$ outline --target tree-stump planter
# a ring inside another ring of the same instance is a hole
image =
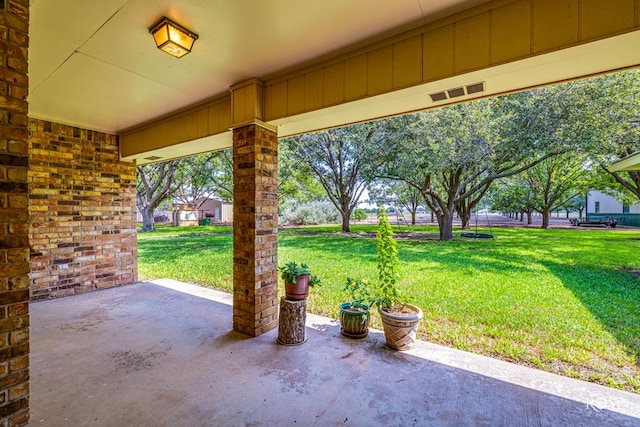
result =
[[[294,346],[302,344],[307,341],[305,324],[306,322],[306,299],[300,300],[289,300],[282,296],[280,302],[278,338],[277,341],[280,345]]]

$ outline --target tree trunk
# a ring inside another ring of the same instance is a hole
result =
[[[463,230],[468,229],[470,229],[470,225],[471,215],[472,214],[471,209],[469,209],[463,205],[462,205],[461,209],[457,210],[459,216],[461,220],[461,227]]]
[[[453,236],[453,218],[451,214],[441,213],[443,214],[438,215],[439,231],[441,241],[445,241],[452,240]]]
[[[530,225],[532,224],[532,211],[528,211],[526,212],[527,216],[527,224]]]
[[[435,215],[433,211],[431,209],[430,213],[431,217],[431,223],[434,223],[435,221]]]
[[[549,227],[550,217],[550,213],[549,209],[544,209],[542,213],[542,229],[548,229]]]
[[[151,231],[155,231],[154,213],[156,208],[162,201],[171,196],[172,192],[172,187],[175,174],[180,164],[181,160],[175,160],[156,164],[137,166],[137,175],[138,182],[136,198],[138,206],[143,217],[143,225],[142,232]],[[150,169],[149,173],[145,172],[145,168]]]
[[[412,210],[411,213],[411,223],[412,225],[416,225],[416,210]]]
[[[142,208],[141,212],[143,219],[143,226],[140,232],[147,232],[156,230],[154,219],[154,208],[150,205]]]
[[[524,212],[521,211],[519,215],[519,221],[522,222],[523,222],[524,218]]]
[[[350,213],[347,213],[341,212],[342,222],[342,232],[347,233],[351,232],[350,231]]]
[[[458,215],[461,220],[461,227],[463,230],[470,229],[470,221],[472,213],[472,207],[471,203],[467,203],[467,200],[456,205],[456,211]]]

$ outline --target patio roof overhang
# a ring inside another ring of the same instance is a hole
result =
[[[624,0],[613,4],[592,1],[468,0],[329,1],[314,3],[284,0],[251,3],[152,0],[81,2],[62,8],[54,2],[32,0],[29,59],[30,87],[29,100],[31,117],[121,134],[122,159],[145,163],[230,147],[231,128],[249,122],[261,121],[278,130],[280,137],[530,88],[640,65],[640,0]],[[163,13],[200,35],[191,53],[178,61],[158,50],[146,29]],[[478,83],[484,84],[481,92],[435,101],[429,95]]]
[[[633,171],[640,171],[640,151],[626,157],[615,163],[614,163],[608,167],[608,170],[612,172]]]

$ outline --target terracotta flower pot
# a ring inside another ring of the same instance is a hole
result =
[[[349,338],[356,339],[365,338],[368,334],[369,330],[368,328],[370,317],[370,308],[367,304],[358,303],[352,304],[348,302],[340,304],[340,312],[341,334]]]
[[[285,298],[289,300],[303,300],[307,298],[309,285],[310,275],[303,275],[298,277],[296,283],[291,283],[285,280]]]
[[[413,348],[416,338],[416,334],[419,323],[423,316],[422,310],[418,307],[413,305],[408,304],[404,306],[414,313],[408,314],[402,314],[390,313],[378,308],[382,320],[385,337],[388,346],[396,350],[404,351]]]

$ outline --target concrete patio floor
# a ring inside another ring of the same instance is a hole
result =
[[[306,343],[292,348],[276,344],[277,329],[252,340],[232,331],[231,295],[169,280],[160,280],[31,304],[31,425],[68,426],[596,426],[640,426],[640,396],[424,342],[409,352],[396,352],[385,347],[383,333],[373,330],[365,340],[356,341],[342,338],[336,321],[308,314]]]

